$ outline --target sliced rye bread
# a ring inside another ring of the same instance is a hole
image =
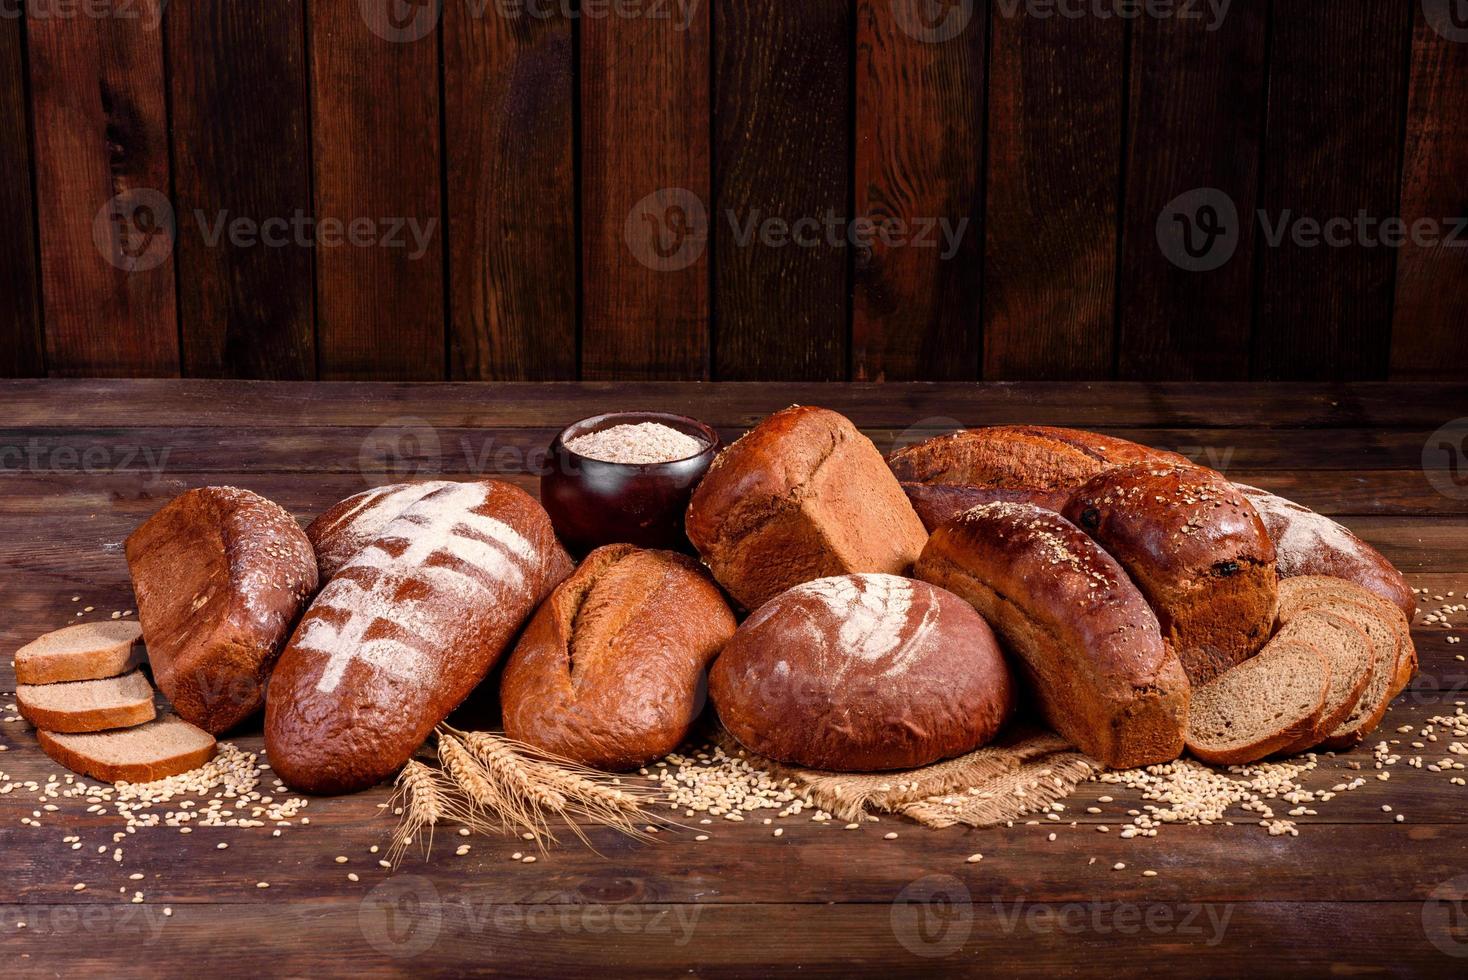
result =
[[[17,684],[46,684],[99,679],[121,675],[138,667],[145,658],[140,624],[133,620],[109,620],[75,624],[44,635],[16,650],[14,664]]]
[[[86,733],[135,726],[155,719],[154,689],[140,670],[119,677],[41,685],[16,685],[16,699],[20,714],[36,728],[58,733]]]
[[[213,736],[176,716],[167,715],[135,727],[100,733],[66,734],[37,731],[37,738],[44,752],[55,761],[78,773],[106,782],[147,782],[187,772],[203,765],[213,758],[217,745]]]
[[[1331,682],[1331,665],[1325,656],[1304,640],[1289,637],[1270,641],[1260,653],[1192,691],[1186,740],[1188,751],[1203,761],[1225,765],[1241,765],[1263,759],[1312,734],[1324,711]]]
[[[1278,751],[1281,755],[1293,755],[1308,750],[1332,734],[1348,718],[1359,702],[1376,669],[1379,651],[1364,629],[1348,618],[1325,610],[1299,613],[1278,631],[1275,639],[1294,638],[1307,642],[1327,658],[1331,666],[1331,684],[1322,715],[1310,733]]]
[[[1411,627],[1404,613],[1394,604],[1353,582],[1324,576],[1304,576],[1280,581],[1280,605],[1278,617],[1281,623],[1287,622],[1291,616],[1305,608],[1328,608],[1348,616],[1353,614],[1345,605],[1366,606],[1389,626],[1397,636],[1394,676],[1389,687],[1388,702],[1400,694],[1417,674],[1418,659],[1411,635]]]

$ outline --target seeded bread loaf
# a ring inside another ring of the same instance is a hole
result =
[[[1204,761],[1220,765],[1240,765],[1258,761],[1312,735],[1325,709],[1331,680],[1331,668],[1325,657],[1306,641],[1289,637],[1271,643],[1257,656],[1194,690],[1187,739],[1188,751]]]
[[[103,782],[149,782],[185,773],[203,766],[214,757],[217,747],[214,736],[176,717],[165,715],[147,723],[117,730],[82,734],[68,734],[37,731],[37,740],[46,755],[72,771]]]
[[[306,527],[306,534],[316,553],[321,584],[327,582],[343,564],[378,537],[389,523],[427,494],[450,485],[450,481],[424,481],[388,485],[361,492],[339,502],[321,514]]]
[[[934,532],[915,567],[915,576],[962,596],[988,621],[1021,665],[1042,715],[1055,730],[1106,766],[1124,768],[1170,761],[1182,751],[1188,713],[1189,684],[1178,656],[1165,642],[1156,616],[1118,563],[1082,531],[1061,516],[1033,505],[998,502],[972,508]]]
[[[36,728],[61,733],[93,732],[133,726],[150,721],[155,717],[154,689],[140,670],[117,677],[39,685],[17,685],[16,702],[21,716]]]
[[[692,559],[672,552],[640,549],[625,543],[597,548],[542,604],[507,660],[500,687],[504,729],[507,736],[592,768],[626,770],[665,756],[680,745],[703,707],[707,667],[735,630],[735,618],[717,587]]]
[[[958,431],[903,448],[890,456],[888,464],[901,482],[962,485],[998,489],[1055,491],[1073,488],[1109,468],[1136,462],[1170,462],[1182,465],[1189,463],[1184,457],[1113,437],[1075,429],[1024,425],[1003,425]]]
[[[106,678],[121,675],[138,667],[143,661],[145,653],[142,641],[142,628],[136,621],[110,620],[75,624],[46,634],[18,649],[14,657],[16,683],[37,685]]]
[[[717,581],[740,603],[751,610],[793,585],[822,577],[856,572],[907,573],[927,538],[926,531],[874,445],[840,414],[818,408],[797,406],[773,414],[721,452],[693,494],[686,518],[686,532]]]
[[[281,507],[250,491],[229,487],[208,487],[189,491],[171,501],[129,536],[124,546],[154,679],[180,717],[214,734],[226,731],[257,712],[264,702],[264,686],[275,661],[317,586],[317,564],[311,545],[293,517]]]

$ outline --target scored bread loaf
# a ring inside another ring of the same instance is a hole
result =
[[[752,610],[789,587],[821,577],[859,572],[906,573],[927,539],[925,529],[874,445],[843,416],[821,408],[796,406],[771,415],[719,454],[692,496],[686,519],[686,532],[719,583],[744,607]]]
[[[1271,642],[1292,638],[1304,641],[1325,657],[1331,668],[1331,681],[1322,713],[1310,732],[1278,750],[1279,754],[1291,755],[1303,752],[1319,744],[1349,717],[1369,684],[1376,665],[1377,652],[1366,632],[1350,620],[1322,609],[1309,611],[1294,618],[1280,629]]]
[[[124,546],[154,679],[180,717],[214,734],[226,731],[257,712],[265,701],[264,689],[270,670],[317,585],[317,564],[311,545],[293,517],[281,507],[252,492],[231,487],[208,487],[189,491],[169,502],[128,537]]]
[[[718,588],[694,560],[669,551],[643,550],[629,544],[613,544],[594,550],[539,608],[507,660],[499,688],[505,735],[588,767],[611,770],[628,770],[666,755],[681,744],[702,708],[707,666],[736,629],[734,617]]]
[[[214,757],[217,747],[214,737],[196,726],[173,716],[166,715],[141,725],[110,731],[82,734],[69,734],[38,731],[37,738],[42,750],[51,758],[74,772],[105,782],[148,782],[188,772],[203,766]]]
[[[16,702],[21,716],[36,728],[61,733],[93,732],[138,725],[151,720],[156,716],[153,687],[140,670],[117,677],[39,685],[16,685]]]
[[[143,662],[142,627],[134,620],[109,620],[98,622],[79,623],[46,634],[18,649],[14,657],[16,683],[37,685],[108,678],[132,671]]]
[[[305,532],[315,551],[318,563],[320,582],[325,583],[352,557],[378,537],[387,524],[426,495],[449,485],[449,481],[425,481],[393,484],[367,490],[344,499],[322,513],[308,525]]]
[[[1030,503],[1058,513],[1070,499],[1070,490],[1030,490],[993,488],[970,485],[944,484],[931,484],[904,482],[901,486],[926,529],[930,532],[935,530],[964,511],[981,504],[995,502]]]
[[[970,751],[991,740],[1014,709],[1016,690],[990,628],[964,600],[932,585],[892,575],[858,574],[820,579],[798,585],[766,603],[742,625],[715,662],[710,675],[710,693],[724,727],[748,750],[778,761],[825,770],[864,771],[913,768]]]
[[[957,431],[900,449],[889,457],[890,468],[902,482],[964,485],[1000,489],[1056,491],[1072,488],[1109,468],[1135,462],[1169,462],[1188,465],[1188,459],[1170,452],[1152,449],[1126,440],[1075,429],[1026,425],[1002,425]]]
[[[383,528],[380,536],[344,564],[313,603],[278,662],[268,692],[264,734],[270,763],[283,780],[298,790],[329,795],[368,787],[394,773],[493,667],[534,608],[571,570],[570,559],[557,541],[547,514],[532,497],[507,483],[487,481],[449,484],[423,497]]]
[[[1313,733],[1325,709],[1331,680],[1331,666],[1312,644],[1298,638],[1288,637],[1270,642],[1260,654],[1194,690],[1187,733],[1187,749],[1200,760],[1221,765],[1240,765],[1257,761],[1282,750]]]
[[[1127,571],[1157,615],[1164,637],[1178,654],[1192,684],[1201,685],[1258,652],[1268,638],[1276,617],[1277,585],[1274,548],[1257,514],[1242,493],[1215,471],[1191,465],[1136,463],[1108,469],[1074,490],[1062,514],[1102,545]]]
[[[1177,655],[1164,639],[1156,616],[1118,563],[1081,530],[1057,514],[1032,505],[998,502],[972,508],[934,532],[914,569],[917,577],[960,595],[982,614],[1022,665],[1043,716],[1054,729],[1107,767],[1126,768],[1170,761],[1182,751],[1188,712],[1189,683]]]

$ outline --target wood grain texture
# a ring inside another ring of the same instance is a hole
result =
[[[552,6],[550,16],[530,16],[522,6],[489,4],[480,15],[473,4],[452,3],[445,6],[443,34],[450,289],[450,378],[478,380],[574,380],[577,368],[576,188],[573,149],[574,56],[571,19]]]
[[[27,31],[35,139],[36,192],[48,369],[53,374],[80,376],[177,375],[180,369],[175,296],[170,175],[162,44],[155,0],[132,5],[130,17],[85,16],[65,0],[33,0],[27,6]]]
[[[709,105],[710,48],[708,3],[614,6],[581,21],[581,78],[583,286],[582,376],[587,379],[692,379],[708,377],[710,348],[709,309],[710,162]]]
[[[339,230],[329,244],[324,233],[315,251],[316,261],[319,376],[324,379],[443,379],[445,372],[445,321],[442,252],[437,3],[403,4],[393,0],[308,4],[310,49],[315,210],[324,232],[329,221]],[[417,238],[406,223],[415,222]]]
[[[1253,271],[1251,222],[1257,195],[1257,176],[1265,87],[1266,4],[1234,4],[1221,16],[1211,12],[1196,19],[1140,17],[1132,29],[1119,308],[1119,377],[1234,380],[1248,378]],[[1212,239],[1202,225],[1204,208],[1212,208],[1229,233]]]
[[[1125,92],[1122,84],[1126,22],[1116,18],[1031,16],[1025,4],[995,3],[992,16],[984,317],[984,378],[989,379],[1090,379],[1111,377],[1114,368],[1117,212]]]
[[[0,18],[0,173],[7,175],[0,183],[0,377],[35,376],[45,371],[31,164],[31,139],[28,125],[23,48],[23,22],[17,17]]]
[[[1424,379],[1468,375],[1468,344],[1463,343],[1464,326],[1468,320],[1468,152],[1468,23],[1440,19],[1452,8],[1446,3],[1436,5],[1429,20],[1427,4],[1418,9],[1414,32],[1400,216],[1409,224],[1425,219],[1444,227],[1447,238],[1436,244],[1405,244],[1398,259],[1392,333],[1391,374],[1394,379]]]
[[[851,181],[851,0],[811,0],[796,4],[775,0],[749,0],[715,7],[714,125],[715,211],[713,304],[717,317],[713,371],[719,380],[839,380],[847,377],[848,247],[839,230],[827,230],[847,218]]]
[[[311,214],[304,0],[286,0],[266,6],[248,0],[195,0],[170,5],[167,17],[178,226],[179,314],[185,375],[296,380],[316,377],[312,249],[295,231]]]
[[[1395,250],[1379,242],[1380,223],[1396,215],[1406,77],[1405,52],[1414,4],[1375,0],[1343,5],[1328,18],[1320,18],[1317,6],[1303,0],[1277,0],[1273,7],[1268,116],[1255,243],[1260,269],[1251,372],[1261,379],[1385,378],[1388,368]],[[1359,214],[1374,222],[1364,238],[1356,229]],[[1293,228],[1305,233],[1313,245],[1297,243]]]
[[[859,221],[870,222],[866,243],[855,249],[851,372],[856,380],[967,379],[978,377],[980,350],[980,284],[982,276],[984,97],[987,3],[937,6],[923,0],[860,0],[857,5],[856,128],[856,211]]]

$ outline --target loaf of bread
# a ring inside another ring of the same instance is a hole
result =
[[[1216,472],[1201,467],[1151,463],[1136,463],[1108,469],[1074,490],[1062,513],[1104,547],[1124,568],[1156,613],[1165,638],[1178,654],[1193,685],[1203,684],[1258,652],[1273,629],[1278,604],[1274,548],[1256,512],[1240,491]]]
[[[862,771],[912,768],[970,751],[990,741],[1013,711],[1016,696],[1010,674],[988,625],[961,599],[929,584],[886,574],[860,574],[819,579],[796,586],[766,603],[742,625],[716,661],[710,676],[710,693],[725,728],[746,748],[770,759],[825,770]]]
[[[155,680],[180,717],[212,734],[223,733],[257,712],[265,700],[265,683],[276,660],[318,584],[317,564],[311,545],[294,518],[281,507],[250,491],[229,487],[207,487],[186,492],[163,507],[126,539],[125,549],[144,638]]]
[[[504,731],[510,737],[589,767],[608,770],[627,770],[667,755],[681,743],[703,708],[707,667],[735,630],[735,619],[718,588],[693,559],[674,553],[618,544],[597,548],[540,606],[506,663],[500,687]]]
[[[396,771],[442,719],[469,694],[501,656],[535,607],[571,570],[570,560],[555,538],[548,516],[533,498],[509,484],[490,480],[447,485],[426,495],[384,527],[378,537],[341,567],[315,600],[277,664],[268,692],[264,735],[270,763],[283,780],[298,790],[325,794],[347,792],[371,786]]]
[[[1152,449],[1130,441],[1075,429],[1024,425],[1006,425],[958,431],[903,448],[890,456],[888,464],[901,482],[962,485],[999,489],[1026,490],[1067,490],[1110,468],[1136,462],[1170,462],[1185,466],[1189,461],[1177,454]]]
[[[1124,768],[1164,762],[1176,758],[1183,748],[1190,686],[1178,657],[1164,639],[1156,616],[1120,565],[1085,533],[1057,514],[1032,505],[998,502],[974,507],[934,532],[915,567],[916,576],[965,598],[995,630],[1022,667],[1041,713],[1053,729],[1106,766]]]
[[[447,481],[424,481],[388,485],[361,492],[339,502],[318,516],[306,529],[306,534],[316,552],[320,581],[324,584],[353,556],[377,538],[388,524],[424,496],[451,484]]]
[[[719,583],[740,603],[751,610],[793,585],[822,577],[859,572],[906,573],[927,539],[926,531],[874,445],[841,415],[820,408],[795,406],[771,415],[721,453],[693,494],[686,519],[686,532]]]

